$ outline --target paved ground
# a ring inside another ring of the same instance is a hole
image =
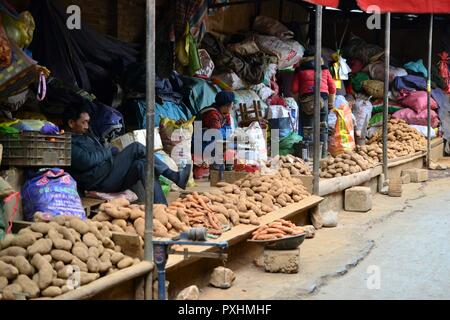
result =
[[[301,258],[302,272],[292,275],[265,273],[262,269],[249,261],[243,261],[230,267],[237,273],[237,280],[231,289],[223,290],[207,287],[201,289],[201,299],[450,299],[450,178],[446,175],[434,175],[432,177],[447,176],[424,184],[410,184],[404,186],[404,195],[400,198],[393,198],[381,195],[374,196],[374,209],[365,214],[346,212],[339,213],[339,227],[319,230],[315,238],[305,241],[301,248]]]

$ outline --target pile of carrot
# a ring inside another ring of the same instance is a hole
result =
[[[274,240],[286,237],[288,237],[304,233],[305,232],[303,228],[299,226],[297,226],[293,223],[289,221],[281,219],[278,219],[271,223],[262,226],[252,233],[252,240]]]

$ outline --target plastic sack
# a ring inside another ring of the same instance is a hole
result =
[[[287,27],[277,20],[275,19],[264,16],[256,16],[253,26],[253,30],[259,33],[277,37],[281,39],[291,39],[294,37],[294,33],[287,28]]]
[[[385,63],[383,62],[377,62],[375,63],[371,63],[368,67],[369,73],[371,78],[375,80],[377,80],[384,81],[385,73]],[[405,69],[401,68],[397,68],[390,66],[389,69],[389,82],[391,83],[396,77],[400,76],[407,76],[408,74]]]
[[[405,64],[404,67],[406,69],[412,71],[416,73],[420,73],[426,78],[428,75],[428,71],[424,65],[422,59],[417,60],[419,61],[412,61]]]
[[[418,113],[411,109],[406,108],[396,112],[391,116],[396,119],[401,119],[405,120],[408,124],[413,125],[418,125],[427,126],[427,122],[428,116],[427,110],[423,110],[419,112]],[[439,119],[437,113],[433,110],[431,110],[431,128],[435,128],[439,126]]]
[[[401,102],[403,106],[408,107],[415,111],[416,112],[420,112],[427,109],[428,96],[426,91],[414,91],[410,93],[401,101]],[[430,106],[432,110],[437,110],[438,106],[435,100],[431,97],[430,98]]]
[[[247,56],[255,54],[261,51],[253,38],[248,38],[250,39],[245,40],[242,42],[234,44],[229,45],[228,48],[231,52],[239,54],[243,56]]]
[[[248,106],[252,106],[255,100],[256,102],[260,101],[261,105],[261,110],[264,115],[268,107],[266,103],[259,97],[257,93],[252,90],[238,90],[234,92],[235,96],[235,101],[234,105],[235,111],[239,111],[239,104],[245,104]]]
[[[438,55],[440,59],[438,63],[438,72],[439,76],[443,79],[444,85],[444,89],[446,93],[450,93],[450,76],[449,65],[448,65],[450,60],[449,55],[446,51],[444,51],[438,54]]]
[[[193,131],[194,129],[193,124],[196,118],[194,117],[187,121],[176,121],[171,119],[165,118],[161,118],[160,125],[160,134],[162,142],[163,142],[164,150],[175,162],[178,165],[182,163],[186,163],[190,162],[191,158],[191,146]]]
[[[353,151],[356,147],[354,139],[354,130],[352,112],[347,102],[342,100],[338,108],[333,108],[332,111],[336,116],[336,122],[333,133],[330,135],[329,144],[329,151],[334,157],[347,151]],[[335,104],[338,102],[336,100]]]
[[[184,33],[182,37],[178,41],[176,45],[176,55],[181,68],[180,72],[182,71],[189,76],[193,76],[202,66],[201,64],[199,55],[195,38],[191,35],[189,23],[186,23],[186,28]]]
[[[426,126],[414,125],[410,125],[411,127],[416,129],[418,131],[425,137],[429,136],[428,135],[428,127]],[[436,133],[435,129],[432,129],[431,131],[430,129],[431,139],[433,139],[437,136]]]
[[[290,134],[285,137],[280,139],[279,142],[279,154],[282,155],[291,155],[295,153],[295,150],[294,145],[302,141],[302,137],[295,132],[291,132]],[[274,152],[272,149],[272,154],[274,154]]]
[[[366,93],[374,98],[383,98],[384,94],[384,82],[377,80],[367,80],[362,82],[362,86],[363,88]]]
[[[427,88],[426,80],[424,77],[412,75],[407,75],[409,76],[397,77],[394,80],[393,86],[395,90],[399,91],[404,90],[408,91],[421,90],[426,90]]]
[[[51,169],[44,169],[35,174],[31,179],[27,180],[24,185],[21,192],[24,215],[27,221],[33,221],[34,213],[40,212],[54,216],[64,215],[77,217],[85,221],[86,217],[81,201],[80,197],[77,191],[77,186],[76,182],[68,173],[61,169],[57,168]]]
[[[285,98],[286,104],[286,105],[289,109],[290,113],[289,112],[290,117],[291,125],[294,131],[296,132],[298,131],[299,119],[299,107],[295,99],[293,98]]]
[[[354,91],[358,92],[362,91],[363,87],[362,86],[363,81],[369,80],[370,79],[368,75],[366,73],[362,72],[359,72],[351,76],[351,83]]]
[[[202,67],[194,74],[198,77],[206,79],[209,79],[213,73],[215,67],[214,63],[208,53],[205,49],[200,49],[198,52],[200,59],[200,60]]]
[[[276,93],[270,88],[264,84],[258,84],[260,85],[255,85],[251,87],[252,90],[256,92],[261,99],[261,100],[265,101],[273,95]]]
[[[21,48],[25,48],[29,46],[32,41],[35,28],[35,22],[33,17],[30,12],[26,11],[22,12],[15,18],[12,17],[6,13],[0,11],[0,16],[3,21],[3,25],[6,32],[10,41],[14,42],[17,46]]]
[[[268,113],[267,117],[271,130],[279,130],[279,138],[283,138],[289,135],[294,129],[291,123],[290,114],[290,108],[279,105],[271,105],[268,109]]]
[[[365,100],[357,99],[352,109],[352,111],[355,117],[356,121],[356,126],[358,130],[364,131],[365,129],[364,124],[368,125],[373,108],[373,106],[369,99]]]
[[[369,126],[372,127],[378,127],[382,125],[383,123],[383,113],[381,112],[372,116],[369,122]]]
[[[229,72],[227,73],[223,73],[212,76],[212,79],[213,83],[217,84],[222,90],[234,91],[235,90],[241,90],[247,88],[248,85],[235,73],[233,72]]]
[[[305,49],[301,44],[294,40],[281,40],[277,37],[269,36],[257,35],[255,38],[257,44],[261,51],[269,55],[277,56],[278,60],[278,68],[283,69],[291,67],[298,63],[303,56]]]
[[[237,138],[237,145],[236,162],[243,164],[256,164],[260,161],[267,161],[267,146],[264,131],[261,126],[258,122],[253,122],[246,128],[237,128],[230,138],[233,139]]]

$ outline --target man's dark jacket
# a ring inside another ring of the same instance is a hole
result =
[[[90,191],[97,186],[108,176],[112,168],[113,160],[111,149],[103,147],[97,139],[88,134],[80,135],[72,134],[72,155],[70,172],[77,182],[79,187],[84,190]]]

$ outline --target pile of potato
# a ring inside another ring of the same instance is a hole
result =
[[[31,299],[41,297],[53,298],[74,289],[70,284],[76,285],[75,281],[78,277],[73,272],[79,270],[79,286],[83,286],[104,276],[139,263],[139,259],[134,259],[123,254],[120,247],[114,244],[111,231],[101,223],[88,220],[83,221],[76,217],[64,216],[57,216],[50,222],[37,222],[28,227],[23,229],[16,235],[7,235],[0,243],[0,300]]]
[[[288,168],[292,176],[307,175],[312,175],[312,171],[308,164],[301,159],[297,157],[290,155],[285,156],[278,156],[274,157],[271,161],[267,163],[267,167],[271,167]]]
[[[388,134],[387,138],[388,140],[388,159],[392,159],[416,153],[417,151],[426,151],[427,142],[426,138],[415,129],[408,125],[404,120],[398,119],[390,119],[388,125]],[[382,152],[382,129],[380,129],[368,142],[366,146],[360,146],[359,150],[366,153],[371,157],[375,159],[376,158],[381,162],[383,157]]]
[[[292,236],[301,234],[305,232],[304,228],[297,226],[293,223],[289,221],[282,219],[278,219],[273,222],[266,225],[262,226],[252,233],[252,240],[273,240]]]
[[[359,154],[355,152],[347,152],[335,157],[330,156],[320,161],[320,166],[321,170],[320,177],[323,178],[332,178],[346,176],[364,171],[369,169],[375,166],[379,162],[364,154]]]
[[[127,200],[122,198],[110,201],[101,205],[99,212],[93,219],[107,225],[113,232],[135,234],[140,236],[142,246],[145,229],[145,205],[133,205]],[[177,236],[179,233],[188,229],[188,225],[179,220],[175,212],[169,210],[165,205],[155,204],[153,207],[154,220],[153,218],[153,232],[156,237],[170,237]]]

